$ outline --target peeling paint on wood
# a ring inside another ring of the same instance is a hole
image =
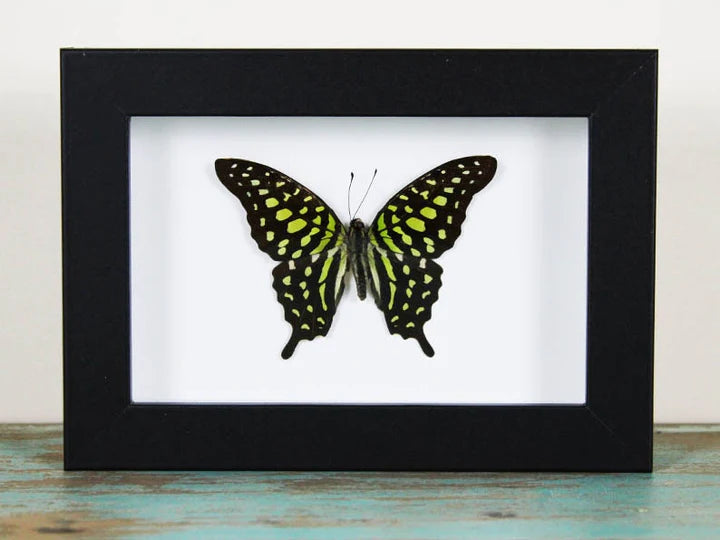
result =
[[[0,537],[37,538],[62,537],[80,538],[117,537],[307,539],[390,538],[394,539],[569,538],[720,538],[720,426],[659,426],[655,438],[654,474],[402,473],[170,472],[66,472],[62,470],[62,427],[57,425],[0,425]]]

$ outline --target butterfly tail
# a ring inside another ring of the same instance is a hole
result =
[[[295,333],[293,333],[290,338],[290,339],[283,349],[281,353],[282,358],[287,360],[291,357],[293,353],[301,338],[300,336]]]
[[[421,348],[425,354],[429,357],[434,357],[434,350],[428,341],[425,335],[422,332],[417,335],[411,336],[417,340]]]

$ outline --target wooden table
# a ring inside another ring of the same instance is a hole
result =
[[[366,538],[421,539],[541,538],[558,539],[599,538],[720,538],[720,426],[659,426],[656,433],[654,474],[577,474],[419,473],[149,472],[63,472],[61,425],[0,425],[0,537],[152,537],[175,538],[329,539]]]

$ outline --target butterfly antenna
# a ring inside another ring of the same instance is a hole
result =
[[[348,215],[350,219],[351,222],[353,218],[351,214],[350,204],[350,200],[351,188],[354,178],[354,174],[352,171],[350,174],[350,180],[348,188],[347,197],[347,203]]]
[[[375,169],[374,172],[373,176],[369,185],[360,203],[352,217],[351,221],[353,220],[362,206],[373,184],[377,174],[377,169]]]

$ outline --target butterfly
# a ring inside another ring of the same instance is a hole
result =
[[[491,156],[470,156],[449,161],[430,170],[401,189],[379,211],[368,228],[359,218],[352,218],[347,228],[324,201],[303,185],[269,166],[242,159],[217,159],[215,163],[216,174],[225,187],[239,199],[246,211],[252,237],[260,249],[279,263],[272,271],[274,288],[293,333],[280,354],[285,359],[291,357],[299,341],[327,335],[343,293],[346,273],[353,273],[359,298],[365,300],[369,288],[377,306],[383,313],[390,333],[417,340],[423,352],[429,357],[435,354],[422,329],[430,319],[432,305],[437,301],[443,269],[435,260],[454,245],[460,234],[467,208],[473,196],[485,187],[495,175],[497,160]]]

